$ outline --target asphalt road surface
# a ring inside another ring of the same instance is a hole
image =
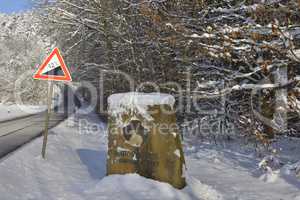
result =
[[[45,118],[45,112],[25,117],[18,118],[14,120],[4,121],[6,122],[0,122],[0,158],[1,158],[37,137],[42,135],[44,130]],[[63,114],[51,113],[51,118],[49,124],[49,129],[55,126],[65,119],[67,117]],[[42,143],[41,146],[42,148]]]

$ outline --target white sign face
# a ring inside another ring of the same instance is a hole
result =
[[[59,60],[57,56],[58,55],[54,55],[53,57],[49,62],[45,68],[43,69],[42,74],[44,74],[55,69],[59,67],[61,67]]]
[[[70,72],[65,63],[60,53],[58,48],[55,48],[51,53],[45,60],[41,66],[39,66],[38,70],[33,76],[34,79],[41,80],[45,80],[50,81],[48,80],[57,81],[63,81],[68,82],[72,81],[72,76],[71,78]]]

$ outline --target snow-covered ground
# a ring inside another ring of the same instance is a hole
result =
[[[40,155],[42,139],[40,138],[20,149],[0,162],[0,188],[1,200],[12,200],[16,199],[29,200],[48,199],[54,200],[109,199],[122,199],[126,200],[139,199],[139,200],[146,199],[201,199],[214,200],[221,199],[221,195],[211,187],[203,184],[198,180],[193,177],[189,177],[189,186],[182,190],[175,189],[168,184],[155,181],[141,177],[135,174],[120,176],[117,175],[106,177],[106,162],[107,140],[105,129],[105,125],[95,116],[85,116],[77,114],[58,126],[52,130],[49,139],[47,155],[47,159],[43,160]],[[92,126],[99,129],[99,135],[88,134],[89,127],[87,122],[100,125],[98,127]]]
[[[280,168],[269,172],[259,169],[259,164],[261,160],[252,148],[240,148],[239,145],[232,142],[231,144],[215,146],[216,145],[202,143],[201,145],[187,147],[187,165],[190,169],[190,175],[199,179],[204,183],[212,186],[223,195],[224,199],[233,200],[254,200],[258,199],[263,200],[300,200],[300,176],[298,180],[290,164],[287,164]],[[288,156],[290,161],[294,159],[300,161],[300,141],[295,141],[294,145],[290,143],[290,151],[282,152],[282,155],[278,154],[278,160],[284,160],[283,157]],[[293,156],[293,151],[299,153],[294,155]]]
[[[168,184],[159,182],[141,177],[137,174],[106,176],[106,156],[107,146],[106,125],[95,115],[84,115],[77,113],[51,131],[48,145],[46,161],[42,159],[40,154],[42,138],[37,139],[0,161],[0,188],[1,200],[104,200],[115,200],[119,199],[126,200],[141,200],[145,199],[152,200],[190,200],[194,199],[211,200],[227,199],[232,200],[300,200],[300,189],[298,180],[278,174],[272,181],[264,181],[263,174],[259,174],[257,168],[259,161],[252,151],[242,151],[235,145],[223,147],[208,144],[186,145],[186,157],[188,170],[187,174],[188,186],[182,190],[175,189]],[[98,129],[98,134],[92,134],[91,130]]]
[[[32,114],[38,113],[44,111],[46,108],[46,106],[28,106],[8,105],[0,104],[0,122],[6,120],[12,119],[18,117],[26,116]]]

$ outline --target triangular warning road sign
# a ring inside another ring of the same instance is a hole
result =
[[[39,68],[38,70],[33,77],[35,79],[45,80],[62,81],[72,81],[72,79],[69,71],[60,53],[58,48],[55,48],[49,56],[45,61]]]

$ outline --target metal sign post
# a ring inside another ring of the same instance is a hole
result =
[[[53,81],[57,81],[70,82],[72,81],[72,78],[70,72],[65,63],[62,57],[58,48],[55,48],[51,53],[46,59],[43,64],[39,67],[37,72],[34,74],[33,78],[35,79],[49,81],[47,92],[48,99],[47,100],[48,108],[46,113],[45,126],[44,136],[43,143],[42,152],[42,156],[45,160],[46,151],[48,136],[48,132],[49,124],[51,113],[51,108],[54,85]]]
[[[46,113],[45,126],[43,142],[42,152],[42,156],[45,160],[46,151],[48,136],[48,131],[49,123],[51,115],[52,98],[53,94],[53,90],[54,86],[53,81],[50,81],[49,85],[48,86],[47,96],[48,96],[47,102],[48,108]]]

